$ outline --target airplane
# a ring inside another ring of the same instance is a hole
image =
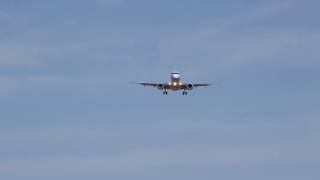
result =
[[[182,95],[186,95],[188,94],[188,90],[191,90],[196,87],[206,87],[210,85],[216,84],[220,84],[219,82],[211,84],[207,83],[182,83],[180,79],[181,79],[181,74],[177,71],[173,71],[171,74],[171,79],[169,83],[154,83],[136,82],[132,82],[133,84],[137,84],[145,86],[153,87],[163,91],[163,95],[167,95],[168,94],[167,90],[177,91],[179,90],[183,90]]]

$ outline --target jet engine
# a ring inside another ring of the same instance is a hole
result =
[[[165,85],[163,84],[159,84],[158,83],[157,88],[160,90],[164,89]]]
[[[188,90],[192,90],[194,86],[192,85],[194,84],[187,84],[187,88]]]

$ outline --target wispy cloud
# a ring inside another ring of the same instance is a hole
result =
[[[160,150],[154,150],[132,151],[87,157],[75,157],[69,156],[57,158],[42,160],[13,161],[5,162],[6,161],[0,163],[0,168],[2,172],[28,173],[45,172],[75,172],[84,169],[94,172],[108,171],[115,172],[128,172],[134,170],[144,171],[149,169],[156,168],[176,166],[188,166],[196,164],[203,164],[203,163],[215,165],[217,166],[225,164],[235,164],[252,163],[270,161],[277,159],[279,155],[274,147],[252,147],[250,148],[243,148],[223,149],[219,150],[215,149],[211,150],[192,149]]]
[[[25,44],[10,42],[4,42],[0,43],[0,66],[6,66],[25,65],[33,65],[36,61],[38,53],[38,49],[34,47],[30,47],[29,45]]]
[[[239,147],[216,149],[201,149],[197,148],[181,149],[168,149],[146,150],[131,150],[124,152],[113,153],[96,155],[92,155],[84,157],[70,156],[65,156],[39,160],[25,160],[3,161],[0,164],[0,172],[11,173],[25,173],[32,174],[36,173],[69,172],[69,173],[78,172],[85,169],[87,173],[108,172],[124,172],[141,171],[141,172],[156,168],[171,167],[185,167],[195,165],[208,164],[212,166],[237,166],[245,164],[268,163],[287,162],[291,162],[295,160],[301,161],[306,160],[306,152],[312,152],[308,150],[299,148],[297,146],[275,145],[269,145],[265,146]],[[310,161],[315,155],[315,150],[311,154],[307,155]]]
[[[109,4],[118,3],[122,3],[126,1],[127,0],[98,0],[96,1],[100,4]]]
[[[11,78],[5,77],[0,77],[0,95],[7,95],[13,91],[18,87],[18,82],[15,80]]]
[[[65,78],[61,77],[53,77],[48,76],[34,77],[16,77],[2,76],[0,79],[1,84],[0,91],[0,95],[8,95],[11,93],[15,92],[20,89],[24,89],[34,87],[51,87],[56,87],[60,86],[64,84],[66,85]]]
[[[292,0],[276,1],[272,0],[267,2],[259,3],[255,6],[252,8],[247,9],[237,14],[231,14],[234,16],[230,17],[225,17],[221,18],[218,22],[223,28],[228,28],[233,27],[236,25],[243,25],[249,23],[255,23],[260,21],[266,18],[274,17],[279,14],[290,9],[293,2]]]
[[[70,89],[78,89],[93,90],[97,89],[97,87],[105,89],[106,88],[110,88],[115,86],[120,87],[128,85],[129,80],[127,81],[123,81],[123,77],[115,77],[109,73],[96,73],[98,74],[93,74],[74,77],[58,75],[49,75],[27,76],[14,77],[6,76],[0,76],[0,81],[1,85],[0,90],[0,95],[8,95],[17,92],[21,90],[39,88],[49,88]]]
[[[220,30],[214,26],[202,26],[197,29],[184,32],[162,41],[158,48],[158,55],[161,60],[160,62],[162,66],[170,66],[174,67],[179,66],[192,72],[197,68],[203,72],[227,72],[248,67],[247,65],[263,62],[296,63],[300,63],[312,65],[320,65],[318,60],[320,56],[319,43],[320,32],[315,30],[284,28],[276,28],[272,27],[258,28],[253,29],[247,28],[235,32],[233,29],[226,29]]]
[[[209,23],[195,26],[172,30],[180,33],[173,33],[167,37],[162,38],[158,46],[159,66],[166,68],[179,66],[189,72],[197,71],[206,72],[227,72],[245,68],[249,65],[261,62],[298,63],[311,64],[319,64],[319,40],[320,31],[305,28],[297,27],[275,26],[267,23],[263,24],[267,18],[272,19],[276,19],[279,14],[291,14],[297,4],[293,1],[271,1],[271,2],[259,4],[259,5],[231,15],[231,17],[222,17]]]
[[[132,126],[131,124],[106,127],[97,126],[87,127],[36,128],[2,128],[0,131],[0,142],[4,150],[10,146],[21,143],[45,146],[48,144],[55,144],[55,149],[59,151],[59,144],[72,142],[73,145],[79,145],[83,143],[90,146],[93,141],[101,143],[112,142],[116,140],[124,143],[136,138],[147,137],[153,137],[153,133],[161,133],[182,132],[185,134],[190,131],[200,132],[215,132],[221,136],[224,131],[226,132],[223,139],[228,140],[227,135],[231,132],[239,136],[249,131],[257,137],[257,141],[247,144],[245,140],[241,140],[241,145],[237,144],[230,145],[208,146],[208,142],[202,145],[193,143],[182,146],[174,147],[168,146],[162,142],[158,142],[156,147],[152,146],[134,147],[107,152],[101,151],[96,151],[82,155],[70,153],[54,154],[48,153],[45,157],[41,156],[31,159],[22,157],[10,159],[10,157],[3,158],[0,163],[0,172],[7,173],[24,173],[33,174],[38,173],[77,172],[84,169],[88,172],[142,172],[156,168],[169,167],[184,167],[196,165],[208,164],[212,166],[236,166],[245,164],[268,163],[284,163],[317,161],[319,158],[317,155],[320,145],[317,141],[319,137],[319,122],[311,119],[302,121],[295,120],[291,120],[290,124],[279,121],[267,122],[269,121],[249,121],[239,120],[238,123],[229,123],[222,121],[209,121],[197,119],[193,121],[189,120],[175,120],[150,124]],[[271,132],[276,135],[279,140],[266,143],[259,133],[253,132],[268,132],[269,137]],[[301,127],[306,127],[309,133],[304,138],[302,133],[297,134],[298,126],[300,131],[304,131]],[[288,133],[288,129],[292,133],[288,139],[281,138],[283,131]],[[38,150],[32,150],[33,153],[38,153]],[[62,148],[66,151],[65,146]]]

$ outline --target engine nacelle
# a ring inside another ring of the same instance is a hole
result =
[[[193,84],[187,84],[187,88],[188,90],[192,90],[194,88]]]
[[[157,87],[159,90],[163,90],[165,86],[164,84],[158,84]]]

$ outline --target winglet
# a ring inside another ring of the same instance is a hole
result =
[[[222,82],[213,82],[215,83],[210,83],[210,85],[220,85],[224,83]]]

